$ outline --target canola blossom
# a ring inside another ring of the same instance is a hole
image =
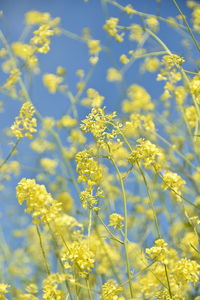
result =
[[[20,36],[10,39],[7,30],[0,31],[0,54],[1,66],[0,93],[1,140],[0,157],[0,189],[2,205],[0,239],[0,300],[86,300],[149,300],[200,300],[200,294],[200,124],[200,63],[198,57],[200,50],[200,5],[198,1],[171,0],[172,11],[162,9],[169,4],[165,0],[135,2],[115,0],[79,0],[75,6],[83,15],[92,9],[96,12],[91,18],[96,28],[83,27],[78,33],[65,27],[65,20],[47,11],[31,10],[26,12],[22,21],[24,27]],[[177,42],[172,44],[165,31]],[[63,10],[59,0],[55,8]],[[7,11],[0,13],[3,19]],[[64,54],[67,45],[69,52]]]

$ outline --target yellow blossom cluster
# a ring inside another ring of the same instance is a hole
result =
[[[198,40],[200,5],[197,1],[187,0],[187,6],[192,10],[190,22],[177,1],[173,1],[178,11],[177,17],[164,16],[161,12],[137,10],[137,4],[121,4],[119,0],[104,0],[102,5],[106,18],[95,40],[91,28],[84,27],[80,34],[60,25],[60,18],[53,18],[50,13],[31,10],[25,14],[25,26],[19,38],[10,43],[6,35],[0,30],[0,54],[2,77],[0,108],[2,123],[10,122],[6,115],[10,108],[10,96],[22,102],[21,110],[11,126],[2,128],[0,158],[0,196],[4,200],[0,217],[3,222],[0,232],[0,275],[2,279],[0,286],[0,299],[31,300],[99,299],[104,300],[146,299],[153,300],[199,300],[200,290],[199,238],[200,224],[199,212],[200,208],[199,184],[200,178],[200,134],[199,125],[200,83],[199,60],[192,50],[200,48]],[[49,71],[39,72],[39,53],[48,53],[52,37],[61,34],[60,40],[64,50],[65,38],[77,42],[77,51],[63,58],[63,63],[47,55],[56,65],[54,74]],[[55,99],[55,110],[41,102],[36,89],[38,81],[32,78],[37,74],[41,77],[45,92]],[[12,204],[12,185],[20,174],[16,189],[16,199],[27,215],[18,217],[16,208]],[[176,36],[168,40],[162,33],[166,25],[170,25]],[[171,44],[176,39],[181,41],[182,51],[174,53]],[[41,113],[34,108],[32,101],[37,94],[38,109],[42,107]],[[61,92],[61,101],[57,101],[57,91]],[[25,136],[33,140],[30,144],[25,140]],[[10,232],[13,228],[12,239],[10,243]],[[69,67],[73,56],[73,68]],[[12,143],[13,135],[18,139]],[[77,59],[77,52],[82,62]]]
[[[55,29],[50,27],[52,26],[48,24],[43,24],[45,25],[41,25],[38,29],[33,32],[34,34],[30,41],[31,45],[33,45],[38,53],[47,53],[50,49],[50,39],[49,37],[51,36],[59,33],[60,32]]]
[[[34,179],[30,179],[22,178],[20,182],[18,184],[16,189],[17,197],[19,204],[22,204],[25,200],[26,202],[26,207],[27,205],[26,212],[28,213],[32,213],[34,223],[45,222],[49,222],[53,220],[58,216],[61,209],[61,203],[58,202],[52,198],[51,194],[47,192],[45,187],[46,186],[37,184]]]
[[[4,90],[5,89],[15,98],[16,96],[15,83],[17,83],[20,79],[21,72],[17,69],[15,68],[10,71],[10,75],[3,86]]]
[[[6,298],[5,294],[8,293],[7,289],[10,288],[10,285],[4,284],[5,283],[0,283],[0,299],[3,300],[5,299],[6,300]]]
[[[105,108],[92,108],[91,113],[87,116],[85,120],[83,120],[81,125],[80,126],[81,129],[85,132],[91,132],[96,140],[100,143],[105,139],[111,139],[114,135],[115,137],[115,133],[111,133],[105,131],[110,125],[115,117],[116,117],[116,113],[114,112],[110,114],[106,114],[105,112]]]
[[[154,109],[154,105],[152,101],[151,102],[151,97],[147,91],[142,87],[136,84],[132,84],[127,90],[127,95],[130,100],[124,100],[122,103],[122,110],[126,113],[130,113],[143,110],[152,110]]]
[[[64,298],[64,294],[62,290],[60,289],[58,289],[58,285],[63,283],[67,278],[67,276],[66,274],[54,273],[55,274],[50,274],[43,282],[43,298],[44,300],[57,299],[62,299]]]
[[[117,27],[118,25],[119,19],[117,18],[110,18],[106,20],[106,24],[103,27],[106,32],[112,37],[114,37],[117,42],[122,42],[123,40],[123,34],[119,33],[119,31]]]
[[[194,95],[196,100],[199,105],[200,101],[200,95],[199,97],[200,91],[200,74],[199,74],[195,76],[194,76],[191,81],[190,84],[190,88],[192,95]]]
[[[37,57],[34,55],[35,51],[35,48],[31,45],[20,42],[16,42],[12,44],[12,49],[15,55],[25,61],[28,66],[29,67],[35,69],[33,68],[37,67],[38,61]]]
[[[105,283],[104,283],[102,287],[101,300],[108,300],[117,299],[115,300],[124,299],[120,297],[119,296],[122,290],[122,288],[118,286],[115,280],[110,279]]]
[[[161,155],[161,152],[159,148],[154,144],[147,140],[141,138],[137,140],[137,142],[138,144],[132,152],[129,159],[132,164],[138,163],[142,163],[146,168],[148,168],[153,165],[154,166],[157,168],[159,168],[159,162],[158,160]]]
[[[124,217],[123,218],[120,214],[114,213],[110,215],[109,218],[109,226],[113,226],[114,228],[118,230],[123,229],[121,228],[125,225],[123,225]]]
[[[101,107],[102,104],[104,100],[104,97],[99,94],[95,89],[89,88],[87,91],[87,98],[82,99],[81,103],[86,106],[97,107]]]
[[[181,177],[181,176],[176,173],[170,171],[166,171],[163,176],[163,181],[162,185],[163,189],[167,189],[168,188],[172,190],[176,195],[177,200],[181,201],[181,197],[180,197],[182,193],[181,192],[182,187],[184,186],[186,182]]]
[[[25,102],[22,106],[20,110],[19,116],[17,117],[16,118],[14,123],[11,127],[12,132],[14,136],[16,136],[17,139],[19,139],[23,137],[27,137],[30,139],[34,138],[33,137],[32,133],[37,132],[37,129],[35,128],[37,125],[37,120],[33,116],[35,112],[35,109],[33,105],[29,102]]]
[[[115,68],[109,68],[107,71],[107,80],[111,82],[115,82],[113,81],[117,82],[122,80],[122,75],[120,71]]]
[[[95,262],[94,258],[94,254],[88,247],[87,243],[84,241],[79,242],[75,241],[70,245],[67,248],[63,249],[62,258],[63,263],[64,261],[64,266],[66,269],[70,268],[74,269],[74,267],[82,278],[86,278],[91,271],[94,266],[94,262]]]
[[[89,54],[94,55],[98,54],[101,50],[100,41],[98,40],[88,40],[87,45],[88,43],[89,53]]]
[[[43,82],[44,86],[48,88],[49,92],[52,93],[52,94],[56,92],[60,84],[62,83],[63,79],[63,78],[54,74],[52,74],[48,73],[50,74],[45,74],[43,77]]]
[[[58,164],[58,163],[55,159],[45,158],[46,157],[42,158],[40,161],[40,165],[44,168],[44,170],[47,172],[52,175],[55,174],[55,170]]]

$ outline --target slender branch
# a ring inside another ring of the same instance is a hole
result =
[[[3,159],[3,161],[0,165],[0,170],[3,166],[4,165],[5,165],[16,149],[20,141],[20,139],[18,139],[13,147],[8,155],[4,161]]]

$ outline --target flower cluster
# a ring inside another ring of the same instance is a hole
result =
[[[9,292],[6,290],[11,287],[10,286],[6,284],[2,283],[0,283],[0,299],[3,300],[5,299],[6,300],[6,298],[5,294]]]
[[[181,194],[182,194],[181,190],[183,186],[184,186],[186,182],[176,173],[170,171],[166,171],[163,176],[163,180],[162,187],[165,191],[168,188],[172,190],[172,192],[174,192],[176,197],[178,201],[181,201]]]
[[[64,299],[64,292],[60,289],[58,289],[58,285],[63,283],[67,278],[67,276],[66,274],[54,273],[55,274],[50,274],[43,282],[43,298],[44,300],[57,299]]]
[[[114,133],[112,133],[106,132],[106,129],[111,125],[113,120],[116,116],[116,112],[114,112],[110,114],[106,114],[105,112],[105,108],[93,108],[91,112],[82,123],[79,127],[85,132],[91,132],[96,140],[100,143],[104,141],[106,139],[108,140],[114,137]]]
[[[123,229],[121,228],[125,225],[123,225],[124,217],[123,218],[120,214],[114,213],[110,215],[109,218],[109,226],[113,226],[114,228],[118,230]]]
[[[32,133],[37,132],[37,129],[35,128],[37,125],[37,123],[36,118],[33,117],[35,110],[33,106],[30,102],[25,102],[22,106],[20,110],[19,116],[17,117],[16,118],[14,123],[11,127],[12,133],[19,139],[23,137],[27,137],[30,139],[34,138],[33,137]]]
[[[200,95],[199,97],[200,93],[200,74],[199,74],[195,76],[194,76],[190,82],[190,90],[192,94],[192,96],[193,94],[198,104],[200,104]]]
[[[16,42],[12,44],[12,49],[15,55],[25,61],[27,65],[30,69],[36,69],[36,68],[38,64],[38,60],[36,56],[34,55],[35,51],[35,48],[31,45],[20,42]]]
[[[147,168],[148,168],[153,165],[157,168],[159,168],[159,161],[158,163],[159,156],[163,155],[162,154],[159,148],[154,144],[147,140],[141,138],[137,140],[137,142],[138,144],[132,152],[130,156],[129,160],[132,164],[139,163],[143,163],[143,165]]]
[[[111,279],[104,283],[102,287],[101,300],[111,300],[115,299],[116,300],[120,299],[119,295],[122,291],[122,288],[118,286],[115,280]]]
[[[142,87],[138,85],[134,84],[128,88],[127,93],[129,100],[124,100],[122,104],[122,110],[126,113],[132,113],[139,112],[143,110],[148,110],[146,111],[152,110],[154,109],[154,105],[152,101],[151,102],[151,97],[147,91]]]
[[[61,211],[61,206],[62,204],[53,199],[50,193],[47,192],[45,187],[46,186],[37,184],[34,179],[29,179],[23,178],[18,184],[16,190],[18,200],[19,204],[22,204],[25,200],[26,202],[26,207],[27,205],[26,212],[28,213],[32,213],[34,223],[47,222],[49,222],[53,220],[58,216],[60,211]]]
[[[117,42],[122,42],[123,40],[123,35],[119,33],[119,31],[117,27],[118,25],[119,19],[117,18],[110,18],[106,20],[106,24],[103,27],[106,32],[112,37],[114,37]]]
[[[50,49],[50,39],[49,37],[59,33],[59,31],[53,28],[52,28],[51,24],[43,24],[45,25],[41,25],[38,29],[33,32],[34,34],[30,41],[31,45],[35,46],[36,47],[36,51],[40,53],[47,53]]]
[[[62,83],[63,79],[63,78],[57,75],[53,74],[45,74],[43,77],[43,82],[44,86],[48,88],[49,92],[53,94],[54,93],[56,92],[60,84]]]
[[[81,103],[86,106],[96,107],[98,107],[96,108],[101,107],[102,104],[104,100],[104,97],[99,94],[95,89],[89,88],[87,91],[87,98],[82,99]]]
[[[148,254],[151,259],[163,262],[164,263],[166,259],[168,252],[168,245],[163,239],[159,239],[155,241],[155,246],[151,247],[153,248],[148,248],[146,249],[146,253]]]
[[[94,266],[95,259],[94,258],[94,254],[88,247],[87,243],[84,241],[78,242],[80,241],[76,241],[67,247],[68,248],[63,249],[62,258],[62,260],[66,269],[71,268],[75,268],[79,274],[82,278],[86,278],[91,271]]]

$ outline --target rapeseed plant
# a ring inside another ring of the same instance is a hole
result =
[[[191,20],[185,17],[177,0],[172,0],[178,15],[165,17],[137,9],[137,2],[133,7],[131,3],[121,4],[119,0],[101,0],[106,19],[101,29],[105,38],[98,39],[89,28],[83,28],[82,36],[62,28],[62,19],[52,17],[50,13],[31,10],[25,14],[25,28],[20,38],[10,43],[4,33],[0,30],[0,53],[2,76],[0,91],[9,100],[13,98],[21,102],[21,108],[17,117],[10,122],[7,128],[2,128],[2,144],[6,142],[0,154],[0,190],[5,203],[9,197],[9,192],[15,184],[18,206],[10,206],[6,221],[12,224],[14,246],[5,230],[0,231],[0,299],[31,300],[41,299],[52,300],[77,299],[128,300],[147,299],[200,300],[200,216],[200,187],[199,125],[200,119],[200,79],[199,64],[194,51],[199,51],[200,5],[197,1],[187,1],[186,5],[191,11]],[[88,68],[82,69],[76,65],[74,88],[70,81],[71,69],[65,67],[64,56],[62,65],[58,64],[55,69],[43,72],[40,54],[48,56],[58,35],[69,38],[86,48]],[[55,114],[42,116],[30,88],[30,81],[37,75],[49,98],[56,95]],[[109,102],[117,102],[100,84],[92,85],[92,78],[99,66],[104,68],[104,78],[98,78],[113,90],[117,87],[116,97],[120,98],[114,110],[109,108]],[[170,26],[169,33],[183,39],[181,46],[185,50],[181,53],[170,48],[162,35],[163,26]],[[147,83],[134,77],[136,73],[151,80],[152,89]],[[0,101],[0,112],[10,118],[5,105]],[[60,108],[59,97],[65,99],[65,109]],[[112,63],[104,57],[107,53],[114,59]],[[159,96],[153,95],[158,85]]]

